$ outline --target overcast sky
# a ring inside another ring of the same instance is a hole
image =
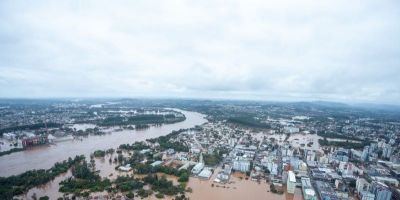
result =
[[[268,100],[320,100],[389,103],[400,104],[400,1],[368,0],[302,1],[268,1],[264,0],[220,1],[216,0],[184,1],[149,0],[137,1],[35,1],[1,0],[0,5],[0,97],[169,97],[224,98]]]

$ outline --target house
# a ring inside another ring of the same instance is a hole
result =
[[[199,174],[204,167],[204,163],[198,163],[193,167],[192,172],[192,173],[196,175]]]
[[[162,161],[156,161],[152,163],[151,166],[154,167],[158,166],[162,164]]]
[[[129,165],[131,164],[128,164],[124,166],[120,166],[118,169],[121,171],[128,172],[132,170],[131,166]]]
[[[208,168],[204,168],[198,175],[199,178],[205,179],[209,179],[211,177],[212,173],[212,171]]]

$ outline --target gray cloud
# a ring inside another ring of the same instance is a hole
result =
[[[228,98],[275,100],[323,100],[362,101],[386,103],[397,103],[400,96],[400,26],[400,3],[396,1],[346,1],[342,0],[331,2],[303,0],[299,1],[261,1],[147,1],[37,1],[33,2],[8,0],[0,2],[0,97],[61,97],[66,96],[89,97],[101,96],[132,97],[138,96]]]

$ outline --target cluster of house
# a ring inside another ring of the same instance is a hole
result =
[[[374,155],[379,152],[388,156],[394,151],[389,143],[372,143],[361,151],[357,150],[333,147],[321,147],[317,149],[306,146],[293,147],[292,142],[271,140],[268,136],[272,132],[264,132],[262,137],[256,137],[249,133],[249,129],[233,128],[221,122],[204,124],[201,130],[183,132],[171,140],[183,143],[189,147],[189,152],[175,152],[173,148],[164,151],[163,162],[159,161],[153,162],[154,166],[167,163],[172,160],[181,162],[181,169],[192,166],[191,171],[192,175],[201,179],[210,179],[214,172],[215,168],[221,168],[212,180],[217,183],[225,183],[229,182],[232,172],[237,171],[248,174],[253,181],[267,178],[277,191],[284,191],[285,185],[287,193],[295,193],[296,188],[301,188],[304,200],[328,199],[332,200],[339,199],[353,199],[349,194],[355,194],[362,200],[389,200],[399,196],[398,183],[400,168],[400,161],[388,159],[384,162]],[[221,149],[226,149],[222,161],[216,166],[207,166],[203,159],[203,155],[216,153]],[[124,166],[119,169],[127,169],[131,166]],[[350,185],[355,183],[354,187]]]

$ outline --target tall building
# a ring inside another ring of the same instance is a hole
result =
[[[377,143],[371,143],[370,146],[369,150],[369,154],[371,154],[375,151],[377,147]]]
[[[376,182],[376,181],[371,184],[371,194],[372,192],[375,196],[376,200],[391,200],[392,194],[392,193],[389,187],[386,185],[380,182]]]
[[[393,149],[389,144],[385,144],[383,148],[383,150],[382,157],[385,158],[390,158],[391,154],[392,156]]]
[[[233,169],[236,170],[244,172],[250,171],[250,162],[246,160],[235,160],[233,163]]]
[[[370,147],[369,146],[365,146],[361,156],[362,161],[368,161],[369,149]]]
[[[370,183],[363,178],[358,178],[356,181],[356,187],[358,194],[361,194],[361,192],[365,192],[370,190]]]
[[[292,171],[288,171],[287,187],[287,192],[293,194],[295,193],[296,182],[296,178],[294,172]]]

